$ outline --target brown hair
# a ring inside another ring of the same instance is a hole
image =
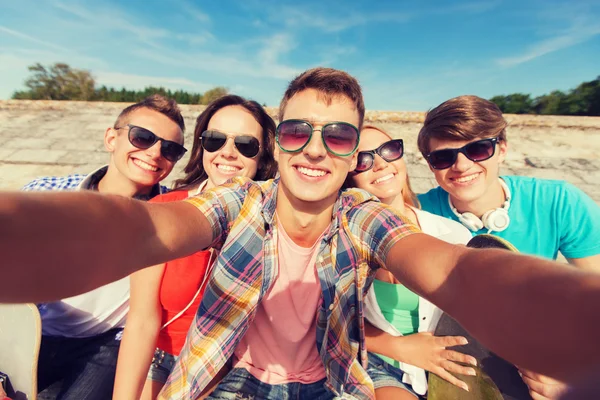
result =
[[[145,108],[153,110],[162,114],[169,118],[179,126],[182,132],[185,131],[185,122],[180,110],[175,100],[167,98],[157,94],[149,96],[137,103],[131,105],[122,110],[115,122],[114,128],[123,125],[123,120],[127,118],[131,113],[139,109]]]
[[[344,96],[350,99],[354,104],[359,116],[359,124],[358,129],[360,130],[362,126],[364,118],[365,110],[361,87],[356,78],[343,71],[330,68],[318,67],[305,71],[299,75],[290,82],[280,104],[278,118],[281,123],[287,105],[290,99],[298,93],[308,89],[313,89],[319,92],[327,105],[331,104],[333,98],[339,96]]]
[[[258,169],[254,179],[259,180],[265,180],[274,177],[277,170],[277,166],[275,161],[273,152],[274,148],[275,124],[273,120],[259,103],[251,100],[247,100],[237,95],[226,95],[210,103],[207,107],[197,118],[193,139],[193,146],[190,158],[184,169],[186,176],[183,178],[175,181],[174,187],[177,189],[187,189],[209,178],[202,164],[204,150],[201,145],[201,134],[206,130],[211,119],[217,111],[229,106],[240,106],[247,110],[252,115],[262,128],[262,153],[258,163]]]
[[[420,208],[420,204],[417,196],[412,189],[410,183],[409,177],[407,172],[404,188],[402,188],[402,192],[404,203],[408,205],[413,207]],[[366,125],[362,127],[361,133],[367,129],[372,129],[376,130],[387,136],[390,140],[394,140],[389,134],[382,129],[374,125]],[[349,174],[343,188],[356,187],[353,181],[353,174]]]
[[[423,126],[418,135],[418,147],[424,158],[430,153],[430,142],[432,138],[443,140],[469,140],[497,137],[502,141],[506,141],[506,131],[507,123],[497,105],[485,99],[471,95],[464,95],[447,100],[427,113]]]

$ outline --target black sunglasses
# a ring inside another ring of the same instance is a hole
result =
[[[500,138],[495,138],[489,138],[469,143],[462,147],[461,148],[436,150],[428,154],[426,158],[431,167],[438,170],[450,168],[456,161],[459,153],[463,154],[470,160],[474,162],[479,162],[484,161],[492,157],[495,153],[496,145]]]
[[[176,142],[161,138],[149,130],[135,125],[127,124],[126,126],[120,127],[115,127],[116,130],[127,128],[129,129],[128,136],[129,142],[135,147],[143,150],[151,148],[157,141],[161,141],[161,154],[167,161],[176,162],[181,159],[187,150],[184,146]]]
[[[335,155],[344,157],[353,154],[358,147],[359,139],[359,131],[354,125],[343,122],[332,122],[324,125],[320,128],[322,141],[327,151]],[[300,152],[307,146],[311,139],[315,129],[308,121],[291,119],[283,121],[277,126],[276,133],[276,140],[281,150],[285,152]]]
[[[357,158],[357,166],[354,172],[364,172],[374,167],[375,154],[379,155],[384,160],[387,162],[391,162],[402,158],[404,150],[403,145],[403,139],[395,139],[384,143],[374,150],[362,151],[359,152]]]
[[[207,130],[201,134],[201,144],[204,149],[209,152],[215,152],[221,149],[226,143],[229,137],[233,138],[234,144],[240,154],[247,158],[253,158],[257,156],[260,150],[260,142],[256,137],[248,135],[228,135],[224,133],[212,130]]]

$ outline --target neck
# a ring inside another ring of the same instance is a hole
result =
[[[332,201],[310,202],[304,202],[294,198],[292,199],[289,193],[281,183],[278,187],[277,202],[276,208],[278,218],[289,237],[298,245],[302,247],[312,247],[317,239],[319,238],[331,223],[333,207],[335,203],[335,197]]]
[[[124,177],[115,168],[111,163],[108,168],[106,173],[102,178],[98,184],[98,190],[100,193],[111,194],[116,194],[122,196],[131,198],[140,195],[145,195],[150,193],[152,187],[137,185]]]
[[[459,213],[469,212],[479,217],[480,217],[486,212],[493,209],[502,207],[506,200],[506,195],[498,179],[480,198],[470,201],[460,201],[451,196],[450,196],[452,203]]]

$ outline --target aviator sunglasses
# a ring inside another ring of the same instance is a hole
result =
[[[320,129],[315,129],[321,132],[322,141],[327,151],[337,156],[348,156],[354,153],[358,146],[359,140],[359,131],[354,125],[343,122],[334,122],[323,125]],[[309,143],[315,130],[308,121],[291,119],[283,121],[277,126],[276,133],[276,141],[281,150],[285,152],[298,152],[303,150]]]
[[[260,150],[260,143],[257,138],[249,135],[241,135],[235,136],[212,130],[205,130],[201,136],[201,144],[204,149],[209,152],[215,152],[221,149],[226,143],[229,137],[233,138],[234,144],[240,154],[247,158],[253,158],[257,156]]]
[[[433,151],[425,157],[432,168],[440,170],[450,168],[456,161],[459,153],[463,154],[470,160],[474,162],[479,162],[484,161],[492,157],[495,153],[496,144],[500,138],[489,138],[469,143],[460,148],[452,149],[453,148]]]
[[[176,142],[161,138],[149,130],[135,125],[127,124],[126,126],[113,128],[116,130],[127,128],[129,129],[128,136],[129,142],[135,147],[143,150],[151,148],[156,142],[161,141],[161,154],[167,161],[176,162],[181,159],[187,150],[184,146]]]
[[[402,139],[394,139],[384,143],[374,150],[360,151],[357,158],[357,166],[354,172],[364,172],[374,167],[375,154],[379,155],[384,160],[387,162],[392,162],[402,158],[404,152]]]

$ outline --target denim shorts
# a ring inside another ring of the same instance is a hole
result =
[[[260,399],[277,400],[285,399],[290,400],[300,400],[304,399],[317,400],[331,400],[336,397],[325,388],[325,379],[309,384],[305,384],[294,382],[276,385],[271,385],[263,382],[256,378],[244,368],[234,368],[226,375],[216,388],[206,400],[256,400]]]
[[[158,348],[156,348],[149,371],[147,377],[148,380],[156,381],[165,384],[169,375],[172,370],[175,363],[175,356]]]
[[[374,353],[369,352],[368,355],[369,360],[368,365],[367,372],[370,378],[372,379],[375,389],[379,389],[385,387],[397,387],[406,390],[417,398],[420,398],[412,389],[409,384],[402,383],[402,380],[404,373],[401,369],[395,367],[386,362]]]

